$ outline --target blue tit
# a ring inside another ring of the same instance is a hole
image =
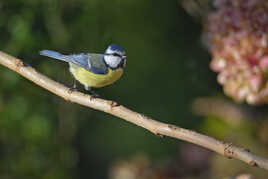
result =
[[[84,53],[68,55],[64,55],[58,52],[50,50],[44,50],[40,51],[40,55],[46,56],[60,60],[69,63],[69,69],[71,73],[77,81],[84,85],[85,89],[90,91],[94,88],[98,88],[106,86],[111,84],[118,80],[122,76],[124,67],[126,66],[126,54],[124,49],[119,45],[115,44],[111,44],[106,50],[104,54],[88,53]]]

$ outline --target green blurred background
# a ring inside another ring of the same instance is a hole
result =
[[[224,131],[238,131],[215,116],[203,118],[195,116],[192,112],[191,105],[196,97],[216,95],[221,94],[221,89],[216,82],[216,74],[210,71],[209,66],[210,57],[201,44],[202,26],[185,12],[177,0],[163,1],[145,0],[65,0],[39,0],[1,0],[0,5],[0,50],[22,59],[25,63],[29,64],[45,75],[68,86],[72,86],[72,77],[69,73],[67,64],[38,55],[39,51],[45,49],[54,50],[68,54],[72,53],[89,52],[102,53],[110,43],[116,43],[122,45],[125,49],[128,57],[127,65],[123,77],[113,85],[101,89],[97,91],[103,98],[117,101],[135,111],[142,113],[162,122],[170,123],[218,137],[222,140],[226,138]],[[172,164],[177,170],[181,164],[169,162],[178,158],[183,142],[168,138],[160,138],[139,127],[107,114],[68,102],[41,88],[1,65],[0,73],[0,178],[41,178],[45,179],[92,178],[112,178],[110,174],[115,161],[120,159],[127,160],[141,154],[152,162],[152,167],[169,168],[163,166]],[[243,132],[248,134],[254,130],[256,125],[249,124],[245,130],[238,128]],[[212,170],[210,165],[205,171]],[[85,92],[81,85],[80,90]]]

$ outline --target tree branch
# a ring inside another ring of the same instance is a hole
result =
[[[174,125],[159,122],[143,115],[139,113],[133,111],[121,105],[119,105],[115,102],[97,98],[93,98],[89,95],[76,91],[72,91],[68,88],[63,85],[59,83],[54,81],[38,72],[33,68],[24,64],[21,60],[8,55],[0,51],[0,64],[1,64],[18,73],[42,87],[63,98],[67,101],[73,102],[99,110],[113,115],[142,127],[153,133],[157,135],[163,136],[167,136],[182,140],[202,146],[226,157],[231,158],[235,158],[240,160],[252,166],[257,166],[264,169],[268,170],[268,159],[253,154],[246,149],[239,147],[234,146],[230,143],[223,142],[211,137],[204,135],[198,133],[193,131],[181,128]]]

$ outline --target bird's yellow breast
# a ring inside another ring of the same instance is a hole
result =
[[[109,69],[107,74],[95,74],[86,70],[85,69],[73,64],[71,65],[70,66],[70,72],[72,73],[76,80],[78,80],[81,84],[86,85],[90,87],[103,87],[107,85],[111,84],[118,80],[122,75],[123,73],[123,69],[121,68],[115,70]]]

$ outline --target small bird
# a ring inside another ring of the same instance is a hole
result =
[[[114,44],[109,45],[104,54],[88,53],[84,53],[68,55],[64,55],[58,52],[50,50],[44,50],[40,51],[40,55],[41,55],[57,59],[69,63],[69,69],[71,73],[75,78],[74,85],[72,89],[76,89],[76,80],[83,84],[86,90],[90,91],[94,96],[99,96],[91,88],[98,88],[106,86],[111,84],[118,80],[122,76],[124,67],[126,66],[126,54],[124,49],[120,45]]]

